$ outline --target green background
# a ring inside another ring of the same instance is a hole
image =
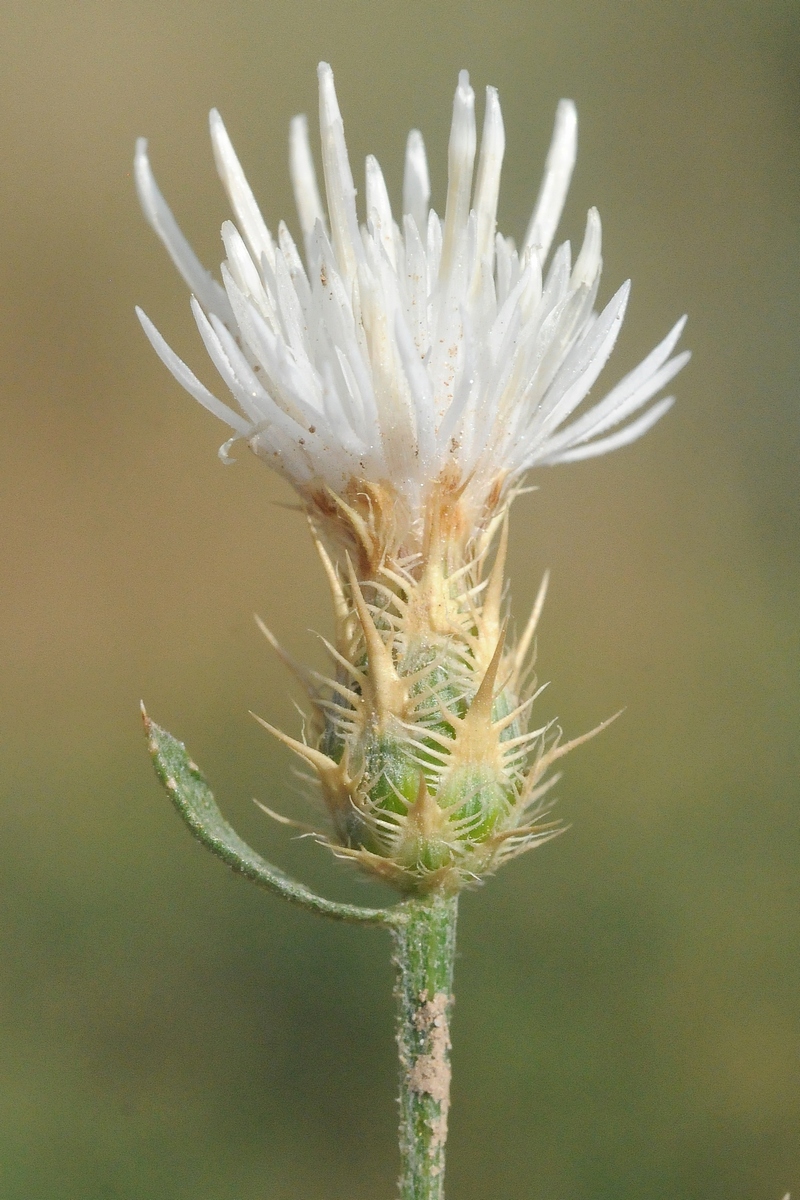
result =
[[[540,473],[514,511],[510,565],[519,622],[547,565],[554,577],[540,636],[540,678],[553,680],[537,709],[575,735],[624,705],[624,718],[569,760],[558,795],[569,834],[513,865],[462,904],[448,1195],[454,1200],[776,1200],[800,1189],[800,814],[798,807],[798,192],[800,13],[788,2],[553,0],[486,5],[375,0],[192,3],[6,1],[0,20],[2,272],[0,477],[3,851],[0,968],[0,1195],[5,1200],[366,1200],[392,1196],[396,1165],[391,978],[385,934],[324,924],[237,881],[189,839],[152,776],[140,732],[137,701],[190,745],[233,823],[262,851],[333,896],[370,902],[384,895],[265,820],[250,797],[301,815],[291,762],[246,715],[249,707],[296,732],[289,685],[251,621],[257,609],[301,658],[321,661],[313,633],[331,629],[322,577],[288,489],[242,449],[230,470],[215,458],[225,430],[178,389],[147,346],[132,312],[137,301],[209,384],[212,380],[182,286],[137,208],[130,170],[135,135],[148,135],[156,173],[185,230],[210,266],[221,258],[218,229],[227,212],[208,146],[206,110],[219,105],[270,226],[293,214],[285,160],[289,117],[315,108],[315,62],[333,63],[355,171],[375,151],[397,198],[406,130],[423,128],[441,212],[449,111],[458,68],[500,88],[509,143],[500,212],[502,230],[520,237],[534,199],[558,96],[573,96],[580,110],[580,157],[560,236],[579,240],[590,203],[604,217],[606,300],[628,274],[635,280],[626,328],[602,384],[615,383],[687,309],[693,362],[677,381],[678,406],[645,440],[609,458]]]

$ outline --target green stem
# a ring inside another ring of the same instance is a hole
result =
[[[238,836],[222,815],[205,779],[180,742],[143,714],[150,750],[158,775],[177,810],[197,839],[236,871],[262,887],[316,913],[340,920],[387,926],[393,935],[398,1013],[397,1033],[400,1067],[400,1121],[399,1138],[401,1161],[400,1200],[443,1200],[445,1156],[450,1085],[450,1019],[453,1003],[452,989],[456,934],[457,897],[437,893],[401,902],[391,909],[372,909],[326,901],[264,860]]]
[[[394,963],[396,968],[397,1032],[400,1066],[400,1116],[399,1139],[401,1161],[400,1200],[443,1200],[445,1157],[450,1085],[450,1019],[454,998],[452,992],[456,934],[457,897],[434,894],[428,897],[408,901],[393,911],[390,925],[395,942]]]

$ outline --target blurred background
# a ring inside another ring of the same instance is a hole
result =
[[[800,811],[798,804],[798,219],[800,15],[791,0],[553,0],[488,3],[293,0],[6,2],[0,15],[2,272],[0,601],[3,872],[0,966],[0,1195],[7,1200],[361,1200],[392,1196],[396,1172],[393,1019],[388,941],[381,933],[324,924],[239,882],[191,840],[156,784],[143,744],[137,701],[190,746],[233,824],[262,852],[332,896],[372,903],[386,896],[262,817],[251,797],[301,815],[290,759],[247,716],[248,708],[296,731],[290,685],[251,620],[258,610],[297,655],[314,663],[331,621],[320,570],[288,489],[242,449],[229,469],[215,455],[226,431],[174,384],[146,343],[132,311],[138,301],[205,381],[214,383],[179,279],[139,212],[130,175],[135,136],[146,135],[161,186],[202,259],[219,263],[225,204],[208,145],[206,110],[219,105],[269,225],[294,216],[287,173],[287,127],[294,112],[316,113],[316,60],[333,63],[355,171],[375,151],[398,200],[406,130],[421,127],[430,152],[436,208],[443,210],[447,134],[457,69],[468,66],[479,98],[487,82],[499,86],[508,134],[500,228],[520,238],[534,200],[558,97],[573,96],[580,112],[580,156],[560,236],[579,240],[590,204],[604,217],[605,299],[630,275],[635,282],[625,330],[602,384],[609,388],[688,310],[693,363],[677,380],[677,407],[645,440],[609,458],[540,473],[514,512],[510,566],[519,621],[548,565],[554,578],[540,634],[539,677],[553,680],[538,709],[576,735],[624,705],[623,719],[569,759],[558,795],[568,834],[513,865],[462,904],[448,1195],[454,1200],[776,1200],[800,1192]]]

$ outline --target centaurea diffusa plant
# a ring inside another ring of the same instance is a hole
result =
[[[143,210],[193,294],[190,304],[204,345],[241,412],[208,391],[139,310],[146,336],[179,383],[234,431],[219,453],[225,462],[239,438],[287,479],[300,497],[332,596],[336,628],[328,676],[295,664],[264,625],[262,631],[307,691],[310,713],[301,741],[261,722],[310,766],[330,819],[316,839],[397,889],[403,899],[391,909],[369,909],[322,900],[262,860],[224,821],[202,777],[180,744],[145,718],[158,775],[196,836],[238,871],[287,898],[328,916],[388,926],[395,938],[400,1062],[400,1194],[406,1200],[443,1197],[456,910],[459,891],[557,832],[547,815],[554,762],[604,726],[564,744],[553,721],[539,726],[530,716],[537,695],[530,653],[547,586],[545,579],[524,632],[513,643],[506,636],[504,577],[509,508],[529,469],[601,455],[638,438],[668,410],[671,397],[652,401],[687,361],[686,352],[672,357],[684,320],[598,404],[579,410],[614,347],[629,296],[626,282],[598,314],[594,309],[601,273],[601,219],[590,209],[583,245],[573,266],[568,241],[548,259],[577,152],[574,104],[561,101],[538,199],[521,248],[495,231],[504,133],[497,91],[488,87],[478,166],[474,94],[463,71],[454,98],[444,220],[432,208],[423,136],[412,130],[406,148],[401,225],[395,222],[380,165],[368,156],[363,225],[360,221],[331,68],[319,65],[319,108],[326,207],[318,190],[305,117],[292,120],[289,163],[305,250],[304,260],[283,222],[275,241],[261,216],[218,112],[209,115],[215,161],[238,223],[224,222],[222,287],[199,264],[156,186],[143,139],[137,144],[135,175]]]

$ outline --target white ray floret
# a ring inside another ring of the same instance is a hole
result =
[[[378,160],[367,158],[363,224],[359,224],[354,183],[331,68],[319,64],[319,115],[326,204],[320,197],[305,117],[293,118],[290,134],[290,171],[305,250],[304,262],[284,224],[275,239],[265,223],[218,112],[211,110],[210,127],[216,165],[237,221],[223,225],[222,287],[197,260],[154,181],[144,138],[136,144],[135,175],[142,208],[194,296],[195,314],[204,344],[243,416],[215,397],[169,348],[142,312],[139,319],[159,356],[181,385],[290,480],[312,509],[321,495],[347,496],[378,484],[393,495],[393,520],[406,528],[405,554],[418,553],[426,509],[443,480],[460,498],[467,530],[483,527],[532,467],[579,460],[608,452],[641,436],[673,403],[657,396],[684,364],[689,354],[672,355],[684,321],[603,399],[587,409],[584,402],[613,349],[626,309],[629,284],[624,284],[600,312],[594,310],[602,265],[600,216],[591,208],[581,249],[573,266],[568,242],[549,256],[577,154],[577,116],[572,101],[560,101],[542,184],[520,253],[495,230],[505,135],[497,91],[487,88],[481,143],[477,145],[474,92],[462,71],[454,98],[444,219],[431,209],[428,165],[421,133],[412,130],[406,146],[401,218],[396,220]]]
[[[527,230],[524,247],[536,249],[542,262],[547,256],[563,210],[577,154],[577,112],[573,101],[564,99],[559,102],[552,138],[545,165],[545,170],[536,204]]]
[[[290,172],[300,226],[307,244],[318,220],[324,228],[326,220],[318,186],[309,139],[307,118],[303,113],[293,118],[290,125]]]
[[[429,200],[431,192],[427,160],[422,134],[417,130],[411,130],[408,136],[406,151],[403,186],[403,213],[414,219],[418,236],[424,233],[427,225]]]

